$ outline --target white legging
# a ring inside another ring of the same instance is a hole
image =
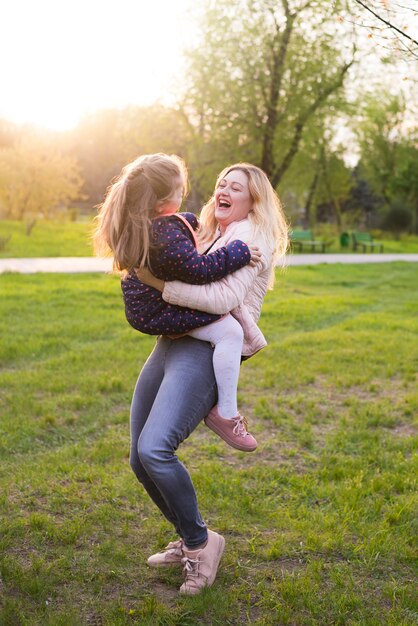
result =
[[[213,366],[218,389],[218,413],[225,418],[232,418],[238,416],[237,391],[243,341],[243,330],[240,324],[232,315],[229,314],[219,320],[208,325],[192,330],[188,334],[197,339],[209,342],[214,345]]]

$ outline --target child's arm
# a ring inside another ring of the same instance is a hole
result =
[[[239,240],[235,240],[210,254],[204,255],[198,253],[185,227],[176,216],[159,218],[153,222],[153,247],[150,252],[151,270],[159,278],[170,281],[179,280],[191,284],[204,284],[221,279],[227,275],[249,264],[251,260],[251,253],[247,245]]]

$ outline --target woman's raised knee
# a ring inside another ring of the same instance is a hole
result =
[[[130,458],[129,460],[131,468],[138,480],[142,483],[144,478],[146,478],[146,472],[140,460],[136,449],[132,449],[130,453]]]
[[[169,458],[172,454],[172,450],[168,449],[162,442],[158,446],[153,442],[148,441],[146,437],[140,437],[137,446],[139,460],[142,466],[149,472]]]

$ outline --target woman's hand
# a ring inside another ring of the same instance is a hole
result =
[[[250,245],[249,248],[251,255],[251,259],[249,263],[250,266],[254,267],[257,263],[261,261],[262,257],[261,253],[258,247]]]
[[[159,291],[163,292],[165,283],[163,280],[157,278],[152,274],[148,268],[142,268],[134,270],[140,281],[149,286],[153,287]]]

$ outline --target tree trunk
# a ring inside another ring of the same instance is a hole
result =
[[[329,199],[333,207],[337,225],[339,234],[342,230],[341,208],[338,199],[334,195],[329,181],[325,149],[323,146],[321,149],[321,154],[320,158],[324,181],[328,194]]]
[[[30,219],[27,223],[26,221],[25,232],[26,236],[30,236],[33,229],[36,224],[36,219]]]
[[[307,200],[305,206],[305,214],[303,220],[303,225],[305,229],[309,228],[314,226],[314,221],[312,218],[311,209],[316,191],[319,179],[319,173],[317,169],[313,178],[310,186]]]
[[[274,141],[278,120],[278,113],[277,109],[283,76],[284,64],[296,14],[291,14],[287,2],[283,2],[286,18],[286,26],[281,38],[280,45],[276,51],[273,43],[272,77],[271,80],[269,98],[267,108],[267,119],[264,132],[261,166],[268,176],[271,177],[275,168],[274,148]],[[275,43],[279,41],[280,35],[279,25],[276,25]]]
[[[414,229],[414,233],[418,235],[418,199],[417,197],[415,208],[415,220]]]
[[[355,60],[353,58],[350,62],[341,67],[339,75],[335,82],[331,84],[321,93],[317,97],[311,105],[299,118],[298,122],[296,123],[291,144],[288,151],[284,157],[281,163],[270,176],[271,183],[275,189],[285,173],[289,168],[298,151],[302,135],[303,130],[307,122],[321,105],[326,101],[328,97],[343,85],[346,73]]]

